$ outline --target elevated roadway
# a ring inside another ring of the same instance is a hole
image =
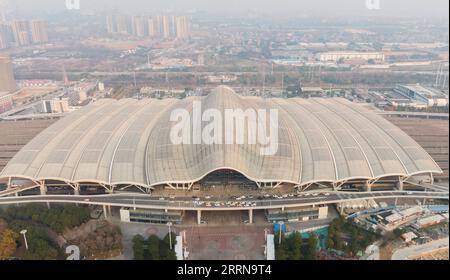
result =
[[[95,195],[90,196],[82,195],[42,195],[16,196],[0,197],[0,205],[15,204],[38,203],[62,203],[83,204],[107,206],[139,208],[144,209],[181,210],[203,210],[207,211],[242,210],[274,209],[286,207],[299,207],[341,203],[360,200],[375,199],[405,198],[412,199],[439,199],[448,200],[449,196],[449,192],[424,192],[390,191],[381,191],[379,192],[332,192],[311,194],[298,197],[290,198],[258,200],[259,199],[245,199],[246,206],[235,206],[226,204],[229,200],[225,201],[215,200],[214,199],[197,201],[189,197],[177,197],[170,199],[143,194],[117,194]],[[210,202],[211,206],[206,206],[206,202]]]

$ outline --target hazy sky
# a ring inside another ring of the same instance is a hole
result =
[[[81,4],[81,9],[87,11],[104,11],[115,9],[126,12],[141,13],[148,13],[168,11],[176,12],[201,11],[217,14],[236,15],[243,15],[251,13],[275,16],[273,17],[286,16],[293,17],[297,16],[326,17],[382,16],[421,17],[448,17],[449,1],[445,0],[79,0]],[[65,9],[65,0],[0,0],[9,2],[12,8],[18,9],[19,13],[30,14],[30,12],[43,13],[56,11]],[[380,10],[370,10],[366,8],[366,1],[380,1]]]

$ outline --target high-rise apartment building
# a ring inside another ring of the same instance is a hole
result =
[[[158,35],[157,28],[156,28],[157,26],[154,18],[149,18],[147,22],[148,25],[147,30],[148,28],[148,34],[150,37],[154,37]]]
[[[162,31],[161,33],[164,38],[167,38],[171,36],[171,17],[167,15],[165,15],[161,17],[162,22],[161,23]]]
[[[127,35],[131,32],[128,31],[130,30],[129,25],[129,18],[126,16],[116,16],[116,25],[117,33]]]
[[[14,78],[13,67],[12,60],[8,57],[0,57],[0,92],[11,92],[17,89],[17,85]]]
[[[106,16],[106,27],[108,34],[131,34],[138,37],[143,37],[148,36],[152,37],[173,38],[187,38],[190,34],[190,24],[188,16],[158,15],[156,15],[151,18],[144,16],[132,16],[131,18],[126,16]]]
[[[28,22],[23,20],[15,20],[11,24],[15,42],[16,42],[16,45],[21,46],[25,46],[30,45],[30,41],[29,26]]]
[[[106,25],[107,33],[109,34],[113,34],[117,32],[115,21],[115,17],[112,15],[108,15],[106,18]]]
[[[11,42],[10,37],[10,27],[7,23],[1,22],[0,23],[0,49],[5,49],[9,47]]]
[[[154,24],[154,28],[156,36],[163,36],[163,16],[159,15],[158,15],[154,17],[153,22]]]
[[[132,19],[132,34],[135,36],[139,37],[143,37],[147,35],[147,33],[146,18],[141,16],[133,16]]]
[[[190,25],[189,20],[187,16],[178,16],[176,17],[175,18],[175,25],[176,37],[181,38],[185,38],[189,36],[190,30]]]
[[[37,44],[46,43],[49,41],[47,27],[47,22],[42,20],[34,20],[30,22],[31,31],[31,35],[33,43]]]

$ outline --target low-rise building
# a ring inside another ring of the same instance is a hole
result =
[[[412,232],[408,232],[403,234],[402,233],[401,237],[406,243],[410,243],[413,239],[417,238],[418,236]]]
[[[148,210],[141,209],[122,208],[120,211],[120,217],[122,222],[129,222],[152,223],[165,224],[171,222],[174,224],[181,224],[183,216],[183,211],[179,211],[171,210],[167,211],[154,209],[146,209]]]
[[[0,92],[0,114],[1,114],[12,109],[13,107],[13,103],[12,94],[8,94],[7,92]]]
[[[57,98],[55,99],[47,100],[43,100],[38,106],[38,110],[42,113],[61,113],[70,112],[69,101],[67,98]]]
[[[269,222],[276,223],[281,221],[286,222],[293,222],[313,220],[320,219],[326,219],[328,215],[328,206],[321,206],[317,207],[302,207],[288,208],[283,210],[281,209],[270,209],[266,211],[267,218]]]
[[[430,226],[442,223],[448,221],[448,217],[446,218],[445,216],[441,215],[432,215],[418,220],[413,226],[418,229],[421,229],[426,228]]]
[[[381,52],[325,52],[319,54],[317,58],[321,61],[338,61],[342,59],[346,60],[355,59],[371,60],[380,61],[384,61],[385,57],[383,53]]]
[[[425,106],[434,106],[443,107],[448,106],[449,102],[448,97],[440,91],[436,89],[428,87],[421,86],[419,83],[414,85],[398,85],[394,90],[395,92],[408,99],[414,102],[422,103]]]

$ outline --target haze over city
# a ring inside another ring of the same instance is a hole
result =
[[[359,19],[369,17],[392,17],[405,18],[409,17],[426,18],[448,18],[449,1],[443,0],[384,0],[377,1],[355,0],[343,0],[339,1],[325,0],[310,1],[306,0],[282,0],[278,1],[260,0],[248,0],[244,1],[238,0],[221,1],[215,0],[194,0],[190,1],[180,0],[154,0],[150,1],[140,0],[131,0],[127,1],[117,0],[81,0],[82,13],[92,12],[101,13],[113,10],[131,13],[154,12],[205,12],[213,15],[242,16],[252,15],[261,17],[280,18],[312,17],[325,18],[338,18]],[[28,15],[35,14],[45,14],[66,10],[65,0],[15,0],[9,2],[11,8],[15,9],[18,14]],[[380,3],[380,9],[368,9],[367,2]]]

